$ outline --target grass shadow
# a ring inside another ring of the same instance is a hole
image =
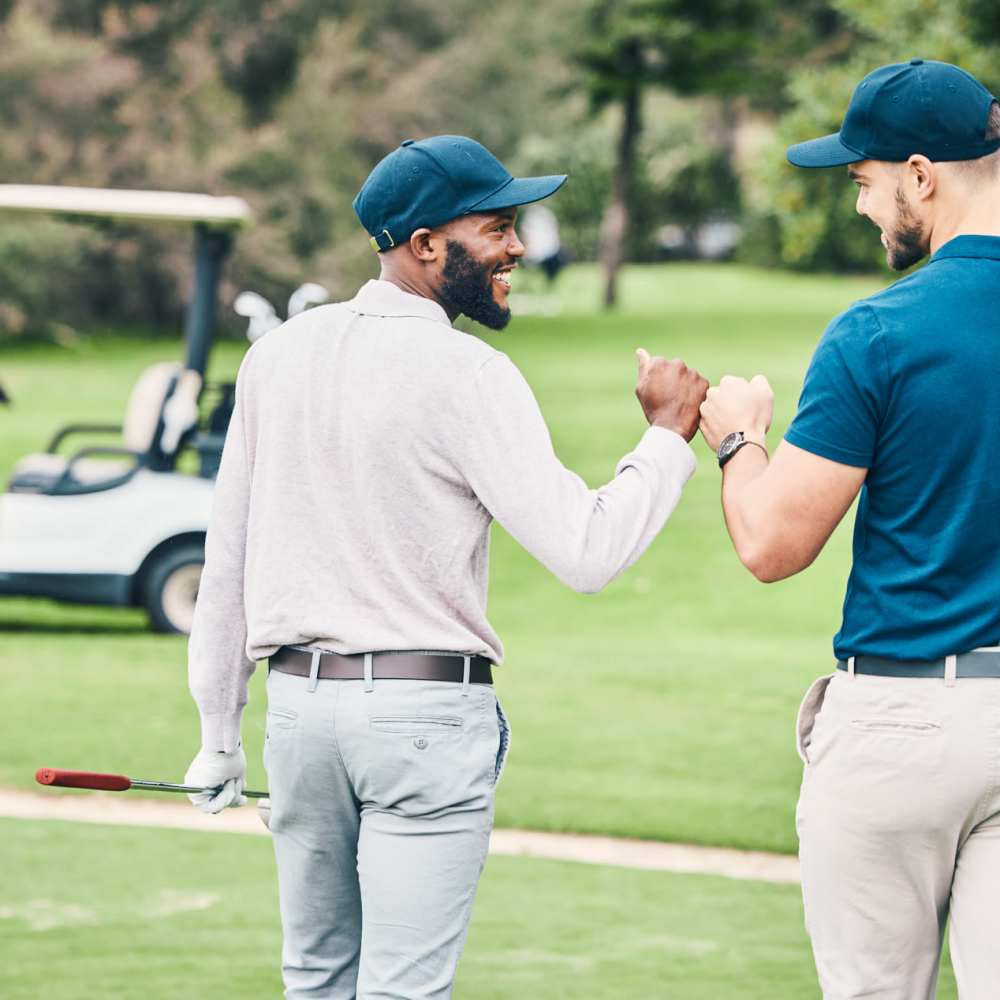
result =
[[[112,608],[96,605],[65,604],[44,598],[24,598],[11,596],[0,600],[0,633],[52,635],[129,635],[152,634],[149,621],[143,609],[127,608]]]
[[[127,635],[152,634],[149,626],[138,623],[125,623],[118,625],[107,623],[84,624],[75,622],[47,622],[5,621],[0,617],[0,633],[54,635]]]

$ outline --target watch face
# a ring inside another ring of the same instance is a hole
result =
[[[727,435],[721,442],[718,449],[718,458],[721,460],[725,458],[732,452],[736,445],[742,441],[743,437],[742,432],[734,432]]]

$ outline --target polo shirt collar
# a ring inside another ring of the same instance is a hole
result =
[[[372,279],[362,286],[354,298],[346,303],[349,308],[361,315],[402,318],[408,317],[429,319],[451,326],[451,322],[442,306],[431,299],[409,293],[391,282],[379,279]]]
[[[963,258],[1000,259],[1000,237],[983,235],[959,235],[942,245],[932,257],[931,261],[948,258]]]

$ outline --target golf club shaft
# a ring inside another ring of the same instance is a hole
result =
[[[187,793],[218,792],[220,788],[206,788],[161,782],[149,781],[138,779],[130,779],[132,787],[158,791]],[[268,792],[263,791],[243,790],[242,794],[248,798],[257,799],[268,797]]]

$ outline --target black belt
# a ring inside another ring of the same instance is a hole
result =
[[[463,682],[465,656],[461,654],[393,652],[373,652],[372,657],[372,679],[401,679],[454,682]],[[365,679],[364,663],[366,654],[343,655],[331,652],[322,652],[317,676],[321,679],[350,680]],[[308,678],[311,674],[313,652],[282,646],[269,659],[269,669]],[[492,685],[492,661],[480,656],[470,656],[469,661],[469,683]]]
[[[930,661],[922,660],[896,660],[871,656],[857,656],[854,661],[854,673],[890,677],[919,678],[944,678],[946,674],[946,662],[944,658]],[[957,655],[955,677],[960,678],[1000,678],[1000,651],[982,650]],[[848,661],[838,660],[837,670],[848,671]]]

